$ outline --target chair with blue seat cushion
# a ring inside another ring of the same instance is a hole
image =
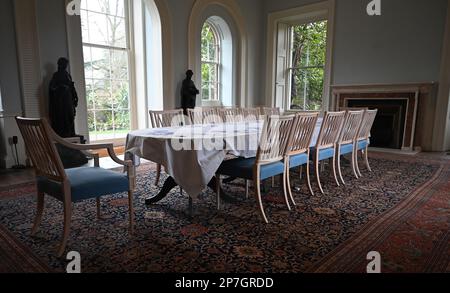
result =
[[[63,202],[64,214],[64,221],[63,236],[57,254],[60,258],[64,252],[69,235],[72,210],[72,204],[86,199],[96,199],[97,207],[97,215],[100,219],[100,197],[110,194],[128,192],[129,208],[129,231],[133,232],[134,217],[133,204],[133,192],[135,184],[135,174],[134,167],[131,161],[122,161],[114,154],[113,144],[80,145],[71,143],[56,135],[45,119],[29,119],[17,117],[16,120],[22,135],[36,174],[38,192],[37,197],[37,212],[31,235],[35,235],[42,219],[44,205],[45,193]],[[99,168],[99,156],[94,154],[94,167],[83,167],[71,169],[64,169],[60,158],[56,150],[55,142],[69,148],[84,151],[106,149],[113,160],[117,163],[125,166],[127,173],[123,174]]]
[[[306,175],[308,187],[311,195],[314,195],[311,185],[310,178],[310,168],[309,164],[310,152],[310,147],[318,119],[320,113],[316,112],[317,113],[303,113],[297,114],[294,120],[291,133],[291,147],[288,151],[289,165],[287,169],[288,173],[286,177],[287,179],[287,185],[290,198],[293,204],[296,205],[294,198],[293,198],[290,181],[290,170],[296,168],[300,167],[300,178],[303,170],[302,166],[306,165]]]
[[[355,154],[355,148],[356,138],[361,125],[364,113],[364,110],[358,110],[354,111],[350,110],[347,110],[345,117],[344,123],[339,138],[336,150],[337,164],[337,168],[341,182],[345,185],[345,182],[342,174],[341,161],[341,155],[351,154],[351,163],[354,176],[358,179],[358,175],[356,171]]]
[[[371,168],[369,164],[368,155],[368,150],[370,143],[370,133],[374,123],[378,110],[376,109],[374,110],[365,110],[363,118],[356,140],[355,149],[355,160],[356,170],[359,176],[363,176],[362,175],[359,168],[358,161],[358,152],[363,152],[365,164],[369,172],[372,172]]]
[[[224,161],[218,169],[216,173],[217,187],[217,208],[220,209],[220,195],[221,175],[230,176],[254,181],[256,189],[256,198],[258,202],[260,214],[265,222],[268,223],[262,202],[260,185],[262,180],[283,174],[283,188],[286,205],[290,211],[290,203],[289,205],[288,196],[286,190],[286,153],[290,143],[290,132],[295,115],[281,117],[277,116],[268,117],[264,124],[256,158],[247,159],[243,158],[238,158]]]
[[[311,150],[311,156],[314,162],[317,182],[319,188],[322,194],[324,193],[320,180],[320,172],[319,163],[324,160],[331,159],[332,157],[332,165],[334,177],[337,184],[339,186],[339,182],[337,178],[336,167],[336,149],[339,136],[343,125],[346,111],[340,112],[326,112],[323,119],[320,132],[315,146]]]

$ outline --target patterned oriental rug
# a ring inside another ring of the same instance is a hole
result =
[[[310,196],[304,182],[298,174],[293,175],[294,196],[298,204],[291,212],[286,209],[280,187],[271,188],[267,183],[263,200],[270,223],[266,226],[258,216],[255,198],[245,199],[243,181],[238,180],[223,187],[229,194],[237,198],[237,203],[223,203],[221,212],[215,209],[215,195],[208,189],[194,203],[194,216],[189,218],[187,195],[181,196],[177,187],[165,200],[149,208],[144,203],[146,195],[157,192],[158,188],[153,185],[155,175],[151,167],[143,166],[138,173],[135,198],[136,218],[136,231],[134,236],[128,236],[127,199],[125,193],[106,197],[102,201],[102,212],[105,219],[96,220],[95,201],[86,201],[75,205],[71,232],[67,250],[80,252],[83,272],[365,272],[367,264],[367,253],[374,250],[380,252],[382,259],[382,272],[450,272],[450,235],[450,163],[404,157],[400,159],[374,153],[371,160],[373,174],[362,168],[364,177],[358,180],[351,176],[349,166],[343,167],[347,185],[338,188],[327,170],[321,176],[326,195],[321,195],[314,184],[315,196]],[[61,238],[62,222],[62,204],[47,196],[43,222],[36,237],[31,237],[30,232],[36,205],[34,184],[29,184],[0,192],[0,251],[4,246],[1,242],[9,242],[9,259],[16,257],[19,263],[25,254],[44,266],[23,266],[22,271],[36,272],[48,267],[57,272],[64,272],[67,261],[55,257],[56,249]]]

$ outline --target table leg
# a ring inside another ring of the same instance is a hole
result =
[[[158,194],[153,196],[146,199],[145,202],[146,205],[151,205],[156,203],[162,200],[169,194],[171,190],[177,186],[177,184],[173,178],[171,177],[170,177],[166,179],[163,186]]]
[[[145,202],[146,205],[151,205],[157,203],[167,197],[167,196],[171,191],[174,188],[178,185],[172,177],[168,177],[164,183],[164,184],[159,193],[146,199]],[[232,197],[228,195],[222,190],[220,191],[221,199],[228,202],[236,202],[236,200]],[[216,194],[216,181],[215,176],[210,182],[208,185],[209,189],[210,187]]]

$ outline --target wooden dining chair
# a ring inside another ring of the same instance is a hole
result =
[[[268,223],[262,202],[260,185],[261,181],[277,175],[283,174],[283,188],[286,205],[291,210],[288,198],[286,183],[286,152],[290,145],[290,133],[295,115],[281,117],[275,116],[270,117],[265,122],[263,128],[259,146],[257,152],[256,158],[244,159],[246,158],[238,158],[224,161],[218,169],[216,173],[217,187],[217,208],[220,209],[220,195],[221,175],[231,176],[247,180],[254,181],[254,185],[256,189],[255,195],[259,206],[260,213],[264,221]]]
[[[237,108],[221,108],[223,109],[219,109],[219,115],[221,118],[223,122],[228,123],[242,122],[243,120],[243,116],[241,110]]]
[[[192,124],[218,124],[223,122],[221,116],[220,118],[219,110],[216,108],[197,108],[193,109],[188,109],[188,115]]]
[[[113,144],[73,144],[55,134],[45,119],[29,119],[17,117],[16,120],[24,141],[35,171],[37,182],[37,212],[31,234],[35,235],[41,222],[43,214],[45,194],[49,195],[63,202],[64,220],[63,236],[57,253],[58,257],[62,256],[65,250],[70,230],[73,203],[95,198],[97,205],[97,215],[100,219],[100,198],[104,195],[128,192],[129,214],[129,232],[133,233],[134,218],[133,199],[133,193],[135,186],[135,171],[132,161],[122,161],[114,154]],[[96,157],[94,167],[82,167],[65,170],[55,147],[55,142],[69,148],[84,151],[106,149],[112,160],[126,168],[126,174],[115,172],[100,168],[98,157]]]
[[[178,110],[154,111],[149,111],[150,118],[152,126],[152,128],[174,127],[186,125],[185,115],[183,113],[183,108]],[[162,167],[161,164],[157,164],[156,169],[156,176],[154,185],[157,186],[159,185]]]
[[[185,116],[183,113],[183,109],[179,109],[177,110],[155,111],[149,111],[151,122],[153,128],[170,127],[182,126],[186,125]]]
[[[345,186],[345,182],[342,175],[341,160],[341,155],[351,154],[351,163],[354,176],[358,179],[358,175],[356,170],[355,157],[354,147],[355,147],[356,140],[362,121],[364,113],[364,109],[359,111],[347,111],[345,117],[344,122],[341,133],[339,137],[336,149],[337,167],[338,173],[341,181]]]
[[[356,170],[360,178],[362,175],[359,168],[358,159],[358,152],[360,151],[363,153],[365,164],[369,172],[373,171],[372,170],[369,163],[368,154],[368,150],[370,143],[370,133],[374,123],[378,110],[366,110],[363,117],[362,122],[358,131],[357,139],[356,140],[354,154],[355,152],[355,160]]]
[[[320,173],[319,162],[332,158],[332,162],[333,174],[336,182],[339,187],[340,185],[337,177],[336,168],[336,149],[337,143],[344,121],[346,111],[340,112],[326,112],[322,122],[321,128],[316,145],[312,150],[312,156],[314,163],[317,183],[322,194],[324,193],[320,180]]]
[[[280,108],[276,107],[277,108],[263,107],[263,114],[267,116],[279,115],[277,116],[281,115],[281,113]]]
[[[247,122],[255,122],[259,120],[261,115],[260,110],[259,108],[244,108],[240,111],[242,112],[243,120]]]
[[[303,169],[302,166],[306,165],[306,175],[308,187],[311,195],[314,195],[311,185],[310,176],[310,167],[309,163],[310,153],[310,147],[312,139],[316,126],[319,115],[319,113],[307,113],[303,114],[297,114],[293,122],[291,134],[291,140],[292,138],[291,146],[287,153],[288,158],[287,177],[286,175],[288,192],[291,200],[294,205],[296,204],[292,194],[290,180],[290,170],[296,168],[300,167],[300,178]]]

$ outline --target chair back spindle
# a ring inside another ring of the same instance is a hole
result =
[[[267,116],[272,116],[276,115],[280,116],[281,114],[280,108],[274,108],[264,107],[263,110],[263,114]]]
[[[23,137],[27,152],[33,164],[37,176],[42,176],[58,182],[63,182],[66,178],[66,176],[62,162],[57,151],[53,139],[50,137],[52,132],[48,123],[45,119],[31,119],[16,117],[16,121]]]
[[[317,113],[307,113],[297,114],[293,122],[292,130],[290,135],[292,140],[290,150],[287,155],[296,155],[308,152],[316,126],[319,115],[318,111]]]
[[[355,142],[358,131],[361,125],[362,119],[363,119],[364,111],[362,110],[360,111],[347,111],[346,115],[345,116],[344,122],[341,133],[338,143],[341,145],[349,144]]]
[[[290,133],[295,115],[291,115],[289,116],[269,116],[267,120],[265,120],[256,159],[256,164],[268,164],[282,160],[286,155],[287,151],[290,146],[291,141],[290,137]]]
[[[338,141],[344,121],[346,112],[342,111],[343,112],[326,112],[324,117],[322,123],[321,129],[319,134],[316,146],[317,149],[322,149],[327,148],[334,147]]]
[[[157,111],[149,111],[151,122],[153,128],[172,127],[182,126],[185,125],[185,117],[182,109],[178,109],[180,110]]]
[[[245,108],[241,110],[244,121],[249,122],[254,122],[258,121],[261,114],[259,108]]]
[[[362,140],[366,140],[369,139],[371,130],[377,114],[379,110],[366,110],[364,114],[360,128],[358,132],[357,139],[358,141]]]
[[[219,116],[222,118],[223,122],[227,123],[242,122],[243,120],[243,116],[239,108],[225,108],[223,109],[219,109]]]

